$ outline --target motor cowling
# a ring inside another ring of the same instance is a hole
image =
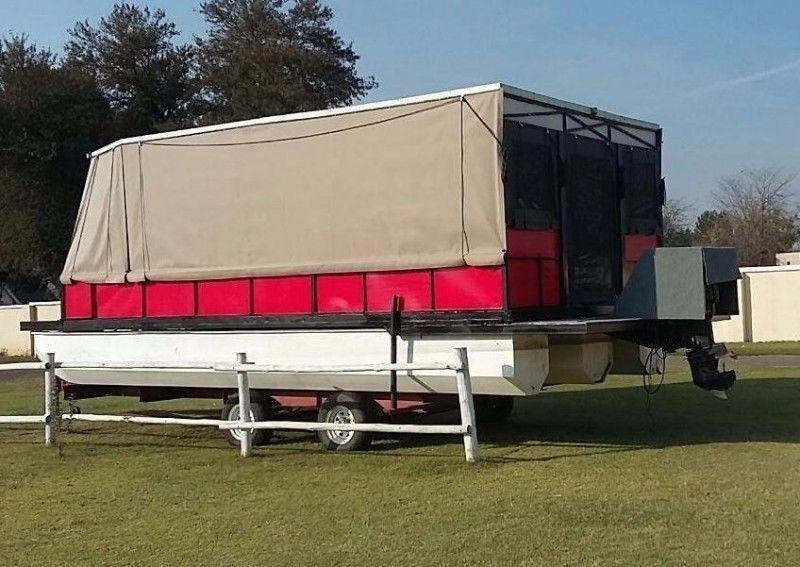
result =
[[[732,387],[736,379],[735,370],[719,371],[719,358],[721,351],[727,351],[723,345],[714,345],[712,346],[698,346],[687,350],[686,357],[689,363],[694,384],[705,390],[714,391],[727,391]]]

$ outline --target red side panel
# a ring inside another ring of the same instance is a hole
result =
[[[63,300],[64,317],[68,319],[79,319],[92,318],[94,315],[94,290],[92,284],[80,282],[76,282],[64,286],[62,294]]]
[[[476,267],[472,266],[436,269],[433,273],[435,306],[437,310],[475,309],[498,309],[503,307],[503,278],[501,266]]]
[[[508,299],[510,308],[521,308],[558,306],[561,302],[561,265],[559,232],[555,230],[531,230],[507,229],[507,273]]]
[[[365,303],[364,292],[365,287],[364,274],[329,274],[316,276],[316,291],[317,311],[321,313],[348,312],[360,312],[364,310]]]
[[[312,309],[312,276],[288,276],[284,277],[253,278],[253,310],[255,314],[263,314],[311,313]]]
[[[120,283],[118,284],[98,284],[95,291],[96,309],[96,317],[101,318],[118,318],[143,317],[143,304],[144,296],[142,283]]]
[[[538,307],[542,304],[540,298],[541,291],[540,286],[539,259],[519,259],[509,258],[507,262],[508,288],[509,307],[516,308]]]
[[[251,313],[250,288],[250,279],[228,279],[224,280],[201,281],[197,283],[197,297],[198,307],[197,311],[199,315],[245,315]]]
[[[645,250],[657,248],[660,244],[660,238],[656,235],[624,235],[624,256],[623,279],[625,283],[633,271],[636,263]]]
[[[542,294],[541,298],[543,306],[556,306],[561,304],[561,263],[555,260],[541,260],[540,265],[541,286]]]
[[[390,311],[391,307],[392,295],[398,295],[401,299],[401,307],[403,311],[426,310],[432,309],[432,302],[431,275],[429,270],[412,270],[408,271],[401,271],[370,273],[366,275],[367,301],[367,311]]]
[[[145,287],[145,316],[159,317],[178,316],[194,316],[196,307],[194,282],[146,282]]]
[[[507,240],[506,244],[508,255],[514,257],[543,258],[558,259],[560,256],[559,243],[559,235],[558,231],[552,230],[531,230],[507,229]]]
[[[657,235],[625,235],[624,239],[625,257],[625,262],[633,262],[637,261],[644,251],[649,249],[653,249],[659,246],[659,239]]]

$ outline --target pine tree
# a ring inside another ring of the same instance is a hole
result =
[[[119,3],[94,27],[87,21],[76,23],[70,33],[71,39],[65,46],[66,66],[83,70],[93,76],[115,113],[116,137],[167,130],[192,124],[194,116],[193,107],[196,91],[193,79],[194,47],[190,45],[177,45],[176,40],[180,34],[174,23],[168,20],[163,10],[155,10],[126,3]]]
[[[200,10],[209,25],[208,38],[197,40],[200,80],[208,107],[204,122],[215,122],[318,109],[349,104],[377,86],[373,77],[359,77],[356,68],[358,57],[351,44],[345,42],[330,25],[334,12],[316,0],[209,0],[202,3]]]

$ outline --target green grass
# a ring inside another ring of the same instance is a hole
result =
[[[62,456],[40,444],[42,431],[0,430],[0,556],[3,564],[206,565],[251,564],[288,565],[614,565],[653,564],[788,565],[800,562],[800,394],[800,369],[747,369],[726,403],[692,386],[684,374],[674,373],[652,401],[652,423],[645,408],[645,397],[636,378],[611,378],[603,387],[561,387],[522,402],[506,426],[480,429],[482,462],[474,466],[465,465],[459,440],[451,437],[398,437],[379,440],[372,452],[350,455],[324,453],[309,435],[280,435],[271,446],[256,449],[253,459],[242,459],[212,429],[76,423],[64,437]],[[0,375],[0,413],[39,410],[39,381]],[[216,403],[187,401],[140,406],[129,401],[112,398],[81,403],[84,411],[148,409],[210,410]]]
[[[744,356],[779,355],[800,355],[800,341],[775,341],[773,342],[743,343],[726,343],[729,349],[738,354]]]
[[[0,352],[0,364],[22,362],[31,362],[37,360],[35,357],[28,355],[15,355],[1,354]]]

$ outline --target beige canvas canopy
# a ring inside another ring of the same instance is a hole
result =
[[[109,282],[194,279],[423,268],[465,265],[496,265],[502,263],[505,245],[501,167],[502,86],[492,85],[449,93],[311,113],[303,113],[123,140],[93,153],[71,247],[61,281]]]

